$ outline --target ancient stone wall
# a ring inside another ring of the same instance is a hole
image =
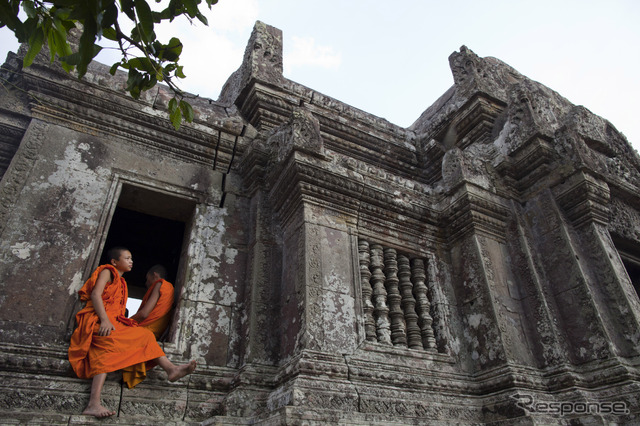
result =
[[[480,58],[464,46],[449,58],[455,84],[409,128],[401,128],[282,77],[282,33],[258,21],[250,38],[242,66],[231,76],[218,100],[195,99],[196,121],[176,132],[166,119],[167,92],[161,88],[136,102],[123,95],[123,76],[108,77],[106,67],[96,63],[81,82],[43,61],[23,70],[15,57],[7,65],[16,84],[0,104],[1,125],[15,150],[0,182],[0,309],[1,415],[9,419],[45,419],[64,422],[80,412],[88,397],[88,382],[74,378],[65,357],[77,302],[76,291],[98,263],[107,241],[112,241],[121,209],[136,211],[153,223],[157,215],[184,224],[176,270],[177,304],[171,330],[163,345],[172,360],[198,359],[198,372],[172,385],[156,371],[134,390],[122,389],[117,372],[109,375],[104,400],[131,423],[141,416],[173,421],[225,424],[345,423],[378,424],[516,423],[635,422],[639,413],[640,311],[640,159],[613,125],[493,58]]]

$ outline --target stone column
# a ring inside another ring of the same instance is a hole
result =
[[[507,364],[532,365],[535,361],[528,349],[529,343],[537,338],[537,333],[528,329],[525,325],[527,319],[523,317],[523,303],[519,294],[518,284],[520,271],[515,270],[510,261],[510,255],[507,244],[509,219],[512,214],[509,201],[490,191],[489,178],[474,162],[473,158],[458,148],[454,148],[446,152],[443,162],[444,181],[452,190],[449,194],[449,207],[442,212],[446,222],[448,241],[450,247],[452,279],[457,300],[461,323],[461,333],[465,348],[460,354],[461,360],[470,371],[481,371]]]
[[[359,329],[356,307],[361,305],[362,293],[359,284],[358,246],[352,231],[356,221],[353,211],[335,198],[341,192],[354,190],[349,182],[337,178],[315,164],[325,161],[318,121],[307,109],[296,108],[289,121],[275,130],[266,142],[271,152],[268,180],[270,202],[282,233],[282,276],[279,289],[280,295],[281,316],[275,320],[272,327],[280,332],[279,355],[280,371],[288,377],[269,397],[267,404],[271,410],[287,405],[354,411],[357,407],[357,394],[347,379],[347,368],[342,354],[353,352],[364,335]],[[313,365],[313,371],[307,370],[308,365]]]
[[[600,324],[602,338],[609,340],[614,347],[604,346],[597,351],[609,354],[612,348],[615,354],[627,357],[638,355],[640,339],[637,332],[640,328],[640,307],[634,290],[606,226],[609,220],[609,188],[606,183],[584,172],[578,172],[554,189],[555,199],[569,220],[574,231],[569,233],[572,248],[575,253],[572,259],[581,275],[581,282],[589,301],[589,305],[593,312],[590,316]],[[583,339],[588,339],[593,349],[593,336],[584,335]],[[585,330],[593,327],[593,324],[585,324]]]

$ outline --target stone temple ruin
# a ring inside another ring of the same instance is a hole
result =
[[[110,76],[106,65],[94,64],[81,82],[43,59],[23,70],[19,55],[10,54],[2,72],[0,195],[0,418],[15,422],[80,423],[91,382],[75,378],[67,360],[68,341],[79,304],[76,292],[111,244],[130,246],[137,267],[127,277],[131,296],[140,295],[145,269],[158,260],[167,264],[178,295],[172,326],[162,345],[172,361],[199,360],[197,373],[171,384],[156,370],[134,390],[123,388],[118,372],[109,374],[103,395],[104,404],[119,413],[106,422],[184,424],[570,424],[640,423],[640,157],[613,125],[496,59],[479,57],[465,47],[449,57],[455,84],[408,128],[402,128],[282,77],[282,32],[258,21],[250,38],[242,66],[229,78],[218,100],[195,98],[196,120],[175,132],[165,112],[170,93],[154,89],[137,102],[124,94],[125,75]]]

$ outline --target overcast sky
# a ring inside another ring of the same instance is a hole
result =
[[[546,85],[570,100],[609,120],[640,152],[640,124],[638,103],[640,99],[640,0],[539,0],[533,1],[459,0],[440,1],[422,0],[334,0],[316,1],[292,0],[220,0],[207,14],[210,26],[190,26],[185,22],[176,22],[156,31],[161,39],[178,32],[185,46],[182,60],[187,78],[181,82],[182,89],[216,100],[227,77],[239,67],[247,41],[256,19],[283,30],[285,77],[404,127],[410,126],[420,114],[453,84],[447,57],[464,44],[481,57],[493,56],[509,64],[523,74]],[[3,28],[0,32],[0,55],[4,58],[7,50],[16,50],[16,44],[11,34]],[[114,61],[102,54],[101,61],[109,64]]]

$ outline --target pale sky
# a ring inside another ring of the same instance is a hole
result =
[[[185,46],[182,60],[187,78],[180,83],[182,89],[215,100],[228,76],[239,67],[247,41],[256,19],[283,30],[285,77],[403,127],[408,127],[442,94],[453,84],[447,56],[465,45],[481,57],[492,56],[504,61],[526,76],[551,88],[575,104],[580,105],[609,120],[640,152],[640,124],[638,103],[640,96],[640,0],[540,0],[534,1],[500,0],[399,0],[395,1],[365,0],[327,0],[323,1],[285,0],[220,0],[207,14],[210,27],[175,22],[155,31],[163,41],[178,33]],[[7,50],[16,50],[17,45],[11,34],[3,27],[0,31],[0,57],[5,58]],[[114,60],[102,54],[100,60],[110,65]]]

